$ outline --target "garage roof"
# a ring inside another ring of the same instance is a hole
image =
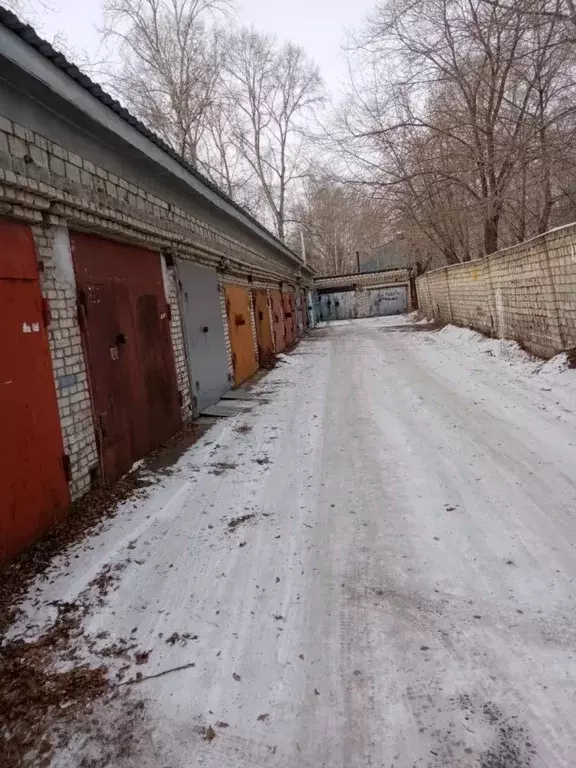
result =
[[[22,22],[14,13],[0,6],[0,24],[17,36],[59,70],[64,73],[134,129],[176,162],[196,179],[195,189],[224,213],[234,218],[277,249],[308,272],[313,272],[296,253],[291,250],[275,235],[264,226],[253,216],[189,163],[96,83],[94,82],[75,65],[68,61],[64,55],[53,48],[51,44],[41,38],[31,26]]]

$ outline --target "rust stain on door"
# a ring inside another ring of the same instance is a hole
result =
[[[79,295],[79,314],[87,356],[90,382],[103,477],[108,482],[114,481],[137,460],[172,436],[182,424],[170,332],[170,310],[165,298],[159,253],[83,233],[72,233],[71,238]]]
[[[263,363],[271,357],[273,353],[272,330],[270,325],[269,299],[267,290],[256,290],[253,292],[254,300],[254,308],[257,334],[260,363]]]
[[[13,556],[40,535],[53,523],[62,517],[70,499],[64,464],[64,452],[46,327],[44,322],[42,297],[38,279],[34,245],[30,227],[0,218],[0,518],[0,559]]]
[[[271,290],[270,294],[272,305],[272,311],[275,353],[278,353],[284,350],[286,345],[285,327],[284,320],[284,313],[282,295],[279,290]]]
[[[250,308],[250,296],[247,289],[239,286],[225,286],[226,307],[230,339],[232,351],[235,384],[239,385],[253,374],[258,368],[258,361],[254,349]]]

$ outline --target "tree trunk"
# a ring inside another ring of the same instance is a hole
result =
[[[492,254],[498,250],[498,242],[499,224],[500,212],[490,212],[486,217],[484,223],[484,247],[485,255]]]

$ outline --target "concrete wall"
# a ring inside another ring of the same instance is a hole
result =
[[[470,327],[491,336],[514,339],[523,342],[529,350],[540,356],[549,357],[559,352],[576,346],[576,223],[551,231],[525,242],[498,252],[480,260],[438,269],[419,277],[416,282],[420,307],[424,314],[438,321]]]

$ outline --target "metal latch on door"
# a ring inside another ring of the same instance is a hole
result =
[[[238,326],[244,325],[247,323],[243,314],[236,314],[235,317],[235,325]]]

